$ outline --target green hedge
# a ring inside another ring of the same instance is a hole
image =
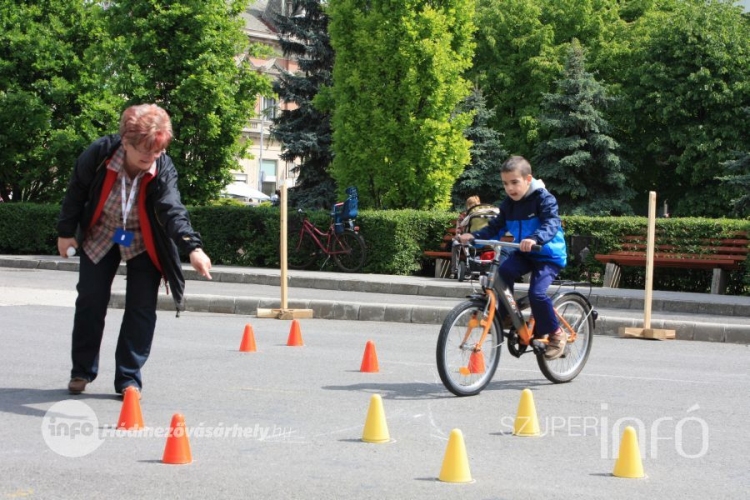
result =
[[[363,209],[356,220],[368,245],[368,258],[363,272],[396,275],[431,275],[435,262],[423,256],[423,250],[439,250],[447,228],[458,215],[453,212],[423,212],[412,210],[375,211]],[[204,238],[206,250],[215,264],[278,268],[280,223],[278,207],[211,206],[190,208],[192,223]],[[605,267],[593,257],[618,248],[622,236],[646,231],[647,219],[643,217],[601,217],[565,216],[563,221],[568,242],[569,264],[562,276],[572,279],[588,279],[600,285]],[[0,254],[56,254],[55,227],[59,206],[23,203],[0,203]],[[673,238],[689,251],[692,244],[698,244],[700,239],[723,237],[738,231],[750,232],[750,220],[677,218],[657,220],[657,229],[661,239]],[[656,268],[654,272],[654,290],[709,292],[712,275],[710,271]],[[750,295],[750,259],[743,270],[731,273],[728,293]],[[629,288],[644,288],[645,269],[624,267],[621,286]],[[313,211],[306,214],[320,227],[325,229],[331,221],[327,211]],[[298,217],[296,212],[290,211],[290,225]]]

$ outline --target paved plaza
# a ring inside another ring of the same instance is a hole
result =
[[[596,335],[590,360],[581,375],[570,384],[554,385],[546,381],[529,355],[517,360],[504,351],[496,378],[480,396],[456,398],[441,386],[435,365],[436,324],[310,319],[300,321],[304,347],[286,346],[291,322],[247,315],[188,312],[179,317],[160,310],[152,356],[144,370],[142,410],[147,432],[137,435],[113,431],[123,405],[113,389],[114,348],[122,310],[110,309],[102,350],[100,376],[80,397],[69,396],[66,390],[73,309],[69,294],[52,289],[23,300],[0,292],[0,324],[3,346],[0,350],[0,498],[456,498],[567,498],[662,499],[745,498],[750,479],[746,456],[750,441],[745,430],[750,402],[750,348],[746,345],[678,340],[659,342]],[[451,484],[437,481],[451,429],[462,430],[473,483]],[[646,479],[624,479],[611,476],[624,426],[631,425],[638,431]],[[184,414],[194,462],[187,465],[162,464],[166,430],[174,413]],[[543,436],[527,438],[511,435],[522,389],[531,388]],[[381,395],[391,442],[371,445],[361,441],[371,395]],[[367,340],[375,342],[381,372],[360,373],[360,363]],[[237,352],[245,324],[253,325],[258,352]],[[60,433],[61,423],[94,422],[98,432],[79,431],[74,438]]]

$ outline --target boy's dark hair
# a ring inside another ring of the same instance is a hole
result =
[[[530,163],[524,157],[520,156],[511,156],[503,163],[500,169],[500,173],[509,172],[516,172],[516,171],[525,177],[532,174],[532,171]]]

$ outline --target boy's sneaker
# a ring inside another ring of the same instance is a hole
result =
[[[550,334],[546,350],[544,354],[546,359],[551,360],[559,358],[564,352],[565,346],[567,342],[567,334],[566,336],[560,327],[554,333]]]

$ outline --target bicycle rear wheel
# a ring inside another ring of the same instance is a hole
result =
[[[491,327],[482,345],[478,346],[483,330],[480,323],[487,301],[479,299],[466,301],[459,304],[448,314],[442,325],[438,340],[436,353],[438,373],[444,385],[449,391],[458,396],[468,396],[477,394],[489,384],[498,366],[501,352],[500,345],[502,337],[502,332],[497,316],[494,317]],[[482,348],[477,352],[476,347]]]
[[[305,232],[301,225],[299,228],[290,232],[287,244],[288,252],[288,260],[287,264],[289,268],[296,269],[305,269],[310,267],[317,258],[319,249],[311,236]]]
[[[569,382],[578,375],[583,368],[589,356],[592,345],[594,330],[594,320],[591,307],[583,296],[577,293],[566,293],[554,299],[554,306],[559,315],[568,323],[575,334],[575,339],[571,341],[570,337],[571,331],[566,331],[569,339],[562,356],[556,359],[550,360],[545,357],[543,353],[537,354],[539,368],[547,379],[555,383]],[[561,323],[561,327],[564,331],[568,329]]]
[[[346,229],[343,233],[335,235],[332,242],[333,259],[338,267],[345,272],[357,272],[363,267],[366,257],[366,246],[363,237],[359,234]]]

